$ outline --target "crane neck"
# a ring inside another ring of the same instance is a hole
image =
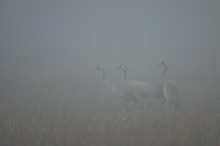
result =
[[[101,69],[102,73],[102,79],[105,80],[105,70],[103,69]]]
[[[168,68],[168,66],[165,66],[165,68],[163,74],[164,79],[166,79],[166,78],[165,74]]]
[[[127,76],[126,71],[127,70],[123,69],[124,75],[124,79],[127,80]]]

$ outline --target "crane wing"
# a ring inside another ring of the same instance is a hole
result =
[[[110,82],[106,80],[104,80],[104,82],[105,86],[109,93],[110,93],[117,98],[119,98],[125,100],[129,102],[134,102],[135,105],[137,105],[137,100],[135,94],[131,91],[128,90],[128,89],[121,87],[117,86],[117,85]]]
[[[119,98],[120,97],[124,97],[125,95],[126,94],[124,90],[115,84],[112,83],[106,80],[104,80],[104,83],[107,90],[116,97]]]
[[[131,90],[135,92],[141,96],[145,97],[149,97],[153,96],[153,86],[150,84],[146,82],[137,81],[131,80],[126,80],[126,82],[131,89]]]

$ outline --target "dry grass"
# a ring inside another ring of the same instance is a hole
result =
[[[35,89],[17,90],[9,91],[1,90],[0,117],[0,145],[9,146],[62,146],[102,146],[106,145],[113,146],[147,146],[197,146],[220,146],[220,116],[219,87],[209,89],[208,92],[194,93],[190,91],[185,93],[181,93],[183,102],[181,112],[175,113],[161,112],[157,101],[153,100],[142,109],[133,107],[132,105],[128,105],[129,109],[129,113],[119,104],[118,106],[116,101],[98,89],[69,89],[62,87],[52,87],[49,89]]]

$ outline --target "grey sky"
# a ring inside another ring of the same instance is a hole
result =
[[[2,0],[0,3],[0,34],[1,80],[8,83],[21,82],[40,83],[57,80],[68,81],[72,82],[76,81],[91,85],[94,80],[101,79],[101,74],[91,71],[99,65],[105,66],[107,71],[107,76],[111,81],[118,82],[122,75],[121,71],[114,71],[113,68],[121,64],[127,65],[128,69],[129,77],[133,79],[158,82],[162,73],[163,68],[154,65],[164,60],[168,61],[170,65],[168,76],[175,79],[182,76],[188,76],[187,73],[196,70],[202,74],[204,72],[212,78],[219,78],[220,66],[219,68],[220,61],[219,57],[220,53],[220,8],[220,1],[216,0],[186,0],[182,1],[170,0],[151,0],[147,1],[141,0],[137,1],[125,0],[118,1],[118,0],[107,1],[95,0],[68,0],[60,1],[50,0],[46,1],[9,0],[11,1]]]

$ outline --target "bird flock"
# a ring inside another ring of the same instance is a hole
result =
[[[123,74],[125,86],[122,87],[108,81],[105,77],[105,69],[103,66],[99,66],[95,69],[93,70],[101,70],[102,72],[102,79],[106,89],[109,93],[117,99],[121,100],[122,101],[126,101],[130,103],[134,103],[135,107],[137,104],[137,96],[139,96],[143,99],[152,97],[158,99],[158,97],[161,101],[161,110],[162,108],[162,104],[163,104],[167,107],[169,111],[179,111],[181,106],[180,97],[177,86],[173,84],[167,79],[165,74],[166,74],[168,67],[169,63],[165,61],[164,61],[156,65],[164,66],[163,76],[164,84],[162,85],[155,85],[144,81],[140,81],[132,80],[127,77],[127,69],[124,65],[120,65],[114,69],[116,70],[121,69],[123,72]],[[128,108],[125,105],[126,109]]]

